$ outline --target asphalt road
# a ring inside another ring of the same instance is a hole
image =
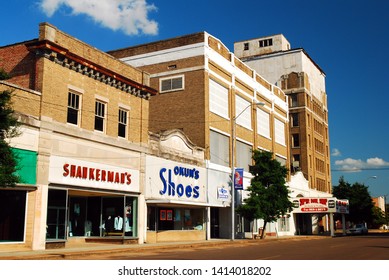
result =
[[[102,260],[389,260],[389,233],[369,233],[368,235],[360,236],[355,236],[329,237],[317,239],[284,239],[274,240],[270,242],[252,242],[233,244],[219,244],[221,246],[185,248],[175,248],[148,250],[140,252],[116,252],[83,256],[77,256],[77,259]]]

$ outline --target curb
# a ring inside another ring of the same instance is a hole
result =
[[[330,238],[330,236],[293,236],[289,237],[282,237],[278,238],[274,237],[256,240],[250,239],[227,240],[211,241],[165,243],[145,244],[129,245],[125,247],[116,246],[92,247],[86,248],[79,247],[81,248],[48,249],[44,251],[27,251],[11,252],[3,254],[0,253],[0,260],[53,260],[76,259],[79,257],[116,253],[135,252],[142,252],[150,250],[164,250],[192,248],[214,247],[219,246],[234,246],[244,244],[253,243],[257,244],[261,243],[263,244],[271,242],[298,240],[304,240]]]

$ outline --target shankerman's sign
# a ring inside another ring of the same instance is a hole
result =
[[[332,197],[327,198],[315,197],[300,197],[298,198],[293,198],[292,200],[294,209],[293,212],[296,213],[342,213],[346,214],[349,213],[349,204],[348,200],[343,200]]]
[[[88,187],[111,190],[132,191],[139,192],[139,171],[132,169],[85,161],[62,157],[56,156],[52,156],[50,159],[50,163],[49,182],[52,183],[74,186]]]

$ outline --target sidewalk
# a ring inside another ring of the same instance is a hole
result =
[[[83,243],[73,247],[67,247],[58,249],[54,249],[21,251],[14,251],[10,252],[0,251],[0,260],[53,260],[66,259],[70,257],[77,260],[77,256],[82,256],[96,254],[102,254],[106,253],[131,251],[131,253],[144,251],[147,250],[156,250],[178,248],[188,248],[221,246],[232,246],[244,243],[272,242],[276,241],[296,239],[307,239],[326,238],[330,236],[321,236],[313,235],[311,236],[296,236],[274,237],[267,237],[264,239],[236,239],[232,241],[228,239],[216,239],[201,241],[173,242],[146,244],[127,244],[129,245],[118,244]]]

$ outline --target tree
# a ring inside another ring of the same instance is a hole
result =
[[[385,213],[379,207],[375,206],[372,209],[372,222],[371,227],[374,228],[378,228],[385,224],[386,224],[386,222]]]
[[[345,181],[342,176],[339,180],[339,185],[333,187],[333,194],[336,198],[341,199],[349,199],[349,213],[347,217],[349,221],[355,224],[358,223],[365,223],[372,224],[373,220],[373,202],[368,190],[368,187],[363,184],[355,183],[352,185]]]
[[[264,229],[260,238],[264,238],[267,223],[276,221],[280,216],[284,215],[288,212],[292,211],[293,204],[289,199],[289,191],[286,185],[287,168],[281,165],[277,160],[273,159],[273,155],[271,152],[256,150],[253,153],[254,165],[250,167],[250,173],[254,176],[251,181],[251,186],[248,187],[249,194],[248,198],[244,199],[244,203],[237,208],[237,213],[238,213],[251,222],[257,219],[264,219]]]
[[[14,173],[17,169],[17,163],[15,157],[7,140],[18,135],[18,128],[19,124],[17,120],[14,116],[14,112],[11,106],[11,98],[12,92],[7,90],[0,92],[0,155],[1,153],[0,162],[0,187],[14,187],[19,181],[19,177]]]

